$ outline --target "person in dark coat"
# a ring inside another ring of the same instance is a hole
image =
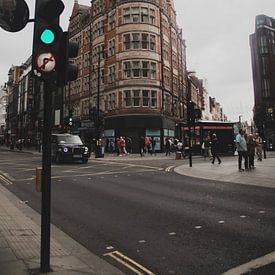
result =
[[[139,140],[139,148],[141,157],[145,156],[145,139],[142,135]]]
[[[248,135],[247,143],[247,147],[248,163],[248,167],[249,169],[253,169],[255,168],[254,163],[254,159],[256,148],[255,150],[256,146],[256,142],[255,139],[254,139],[252,134]]]
[[[216,157],[217,159],[219,164],[221,164],[221,160],[219,156],[218,155],[218,146],[219,142],[217,137],[215,133],[212,135],[211,142],[211,149],[212,159],[211,163],[214,164]]]

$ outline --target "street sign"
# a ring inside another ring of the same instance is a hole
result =
[[[0,27],[6,31],[11,32],[17,32],[23,29],[29,21],[29,10],[28,6],[24,0],[0,0]]]
[[[56,66],[56,62],[55,58],[52,53],[42,53],[37,56],[36,64],[39,71],[47,73],[47,72],[49,73],[53,71],[55,71],[54,70]]]

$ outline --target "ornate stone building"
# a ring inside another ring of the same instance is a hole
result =
[[[153,136],[157,138],[156,150],[161,149],[165,138],[175,135],[176,122],[186,120],[186,48],[181,29],[177,25],[173,0],[147,0],[141,1],[119,0],[93,0],[90,7],[81,5],[75,2],[70,20],[69,31],[71,40],[78,42],[80,47],[79,54],[76,61],[80,69],[78,79],[66,87],[65,98],[65,111],[67,115],[72,109],[75,120],[75,128],[84,139],[91,139],[94,135],[94,123],[90,120],[89,111],[94,107],[99,107],[105,114],[105,123],[104,130],[105,138],[113,138],[121,136],[129,136],[133,141],[134,151],[138,151],[139,136]]]

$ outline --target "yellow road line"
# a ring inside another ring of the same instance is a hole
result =
[[[139,275],[155,275],[155,274],[140,264],[136,262],[130,258],[122,254],[122,253],[118,251],[114,251],[103,255],[105,256],[109,256],[111,257],[128,268],[134,272]]]

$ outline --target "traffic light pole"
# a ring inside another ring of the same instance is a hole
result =
[[[188,142],[189,152],[189,167],[192,167],[192,151],[191,134],[191,120],[192,122],[191,113],[191,85],[190,80],[187,74],[187,85],[188,91],[187,98],[188,96],[187,109],[187,116],[188,124],[189,138]]]
[[[50,81],[44,81],[44,116],[43,139],[42,164],[42,192],[41,215],[41,245],[40,272],[45,273],[50,272],[50,231],[51,209],[51,140],[52,118],[52,100],[53,86]]]
[[[95,120],[96,126],[96,135],[95,158],[99,158],[100,156],[101,145],[100,145],[99,141],[100,137],[99,124],[99,116],[100,98],[100,51],[98,54],[98,59],[97,76],[97,103],[96,118],[96,122]]]

